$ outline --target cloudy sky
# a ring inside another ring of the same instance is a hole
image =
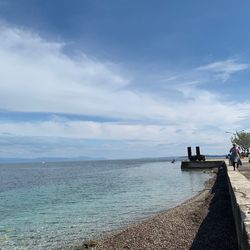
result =
[[[83,156],[113,158],[134,158],[185,155],[187,146],[200,145],[203,154],[226,154],[230,145],[230,135],[224,131],[236,132],[243,129],[249,132],[250,116],[250,64],[249,1],[203,0],[182,1],[178,0],[73,0],[0,0],[0,157],[74,157]]]

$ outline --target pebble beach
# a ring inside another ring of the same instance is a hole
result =
[[[75,250],[92,249],[99,250],[110,250],[131,249],[136,250],[149,249],[180,249],[193,249],[191,250],[200,249],[223,249],[228,250],[233,249],[237,249],[237,241],[227,184],[225,169],[222,169],[206,183],[204,190],[194,197],[181,204],[180,205],[134,224],[124,229],[105,236],[100,239],[84,242],[81,246],[73,248]]]

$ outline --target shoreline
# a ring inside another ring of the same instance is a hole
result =
[[[177,206],[158,213],[150,217],[134,223],[126,227],[103,236],[102,238],[92,240],[85,242],[80,246],[69,248],[76,250],[92,249],[95,250],[115,250],[130,249],[134,250],[153,249],[184,250],[188,249],[192,250],[205,249],[203,250],[219,249],[232,250],[237,248],[237,240],[232,212],[226,176],[226,167],[217,172],[205,184],[204,189],[194,196]]]

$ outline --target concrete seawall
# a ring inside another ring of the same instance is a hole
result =
[[[250,249],[250,183],[249,179],[244,176],[240,171],[233,171],[232,167],[228,167],[228,182],[231,199],[232,208],[234,217],[237,235],[238,245],[238,249],[243,250],[247,249],[248,250]],[[250,166],[244,166],[248,167],[250,172]]]
[[[238,244],[238,249],[243,250],[250,250],[250,164],[246,161],[243,160],[243,164],[238,170],[234,171],[232,166],[229,167],[228,160],[221,160],[211,159],[208,161],[201,162],[195,161],[183,161],[181,166],[182,170],[208,169],[224,167],[228,168],[227,169],[227,179],[230,196],[231,201],[231,205],[234,219],[236,231]]]

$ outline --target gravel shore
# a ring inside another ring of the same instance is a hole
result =
[[[158,214],[152,217],[130,226],[127,228],[99,240],[95,241],[86,242],[80,247],[74,248],[78,250],[88,249],[103,250],[120,250],[124,249],[143,250],[163,249],[172,250],[184,250],[189,249],[193,250],[200,249],[204,250],[221,249],[229,250],[237,249],[237,241],[230,201],[226,178],[226,169],[221,169],[216,175],[208,181],[204,190],[193,198],[174,208]]]

